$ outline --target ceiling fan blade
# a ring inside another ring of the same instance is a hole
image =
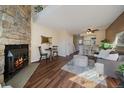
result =
[[[99,29],[96,29],[91,31],[95,32],[93,31],[99,31]]]
[[[87,31],[91,31],[91,29],[87,29]]]

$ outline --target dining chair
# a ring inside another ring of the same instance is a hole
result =
[[[40,57],[39,61],[43,60],[41,59],[45,57],[47,63],[47,59],[48,55],[47,53],[42,53],[42,51],[41,46],[37,47],[39,48]]]

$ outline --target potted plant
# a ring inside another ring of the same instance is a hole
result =
[[[103,49],[111,49],[112,47],[110,43],[109,44],[109,40],[105,39],[100,41],[102,42],[101,43],[100,48]]]
[[[118,72],[123,75],[124,78],[124,64],[122,64],[118,66],[117,72]]]

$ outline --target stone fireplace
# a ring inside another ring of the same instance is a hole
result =
[[[31,23],[30,25],[31,21],[31,6],[26,6],[24,5],[20,6],[16,5],[14,6],[0,6],[0,77],[4,77],[3,76],[5,71],[4,70],[4,66],[6,65],[5,60],[5,52],[4,54],[5,49],[7,46],[8,45],[23,45],[21,44],[25,45],[28,45],[28,50],[29,60],[28,60],[30,64],[30,57],[31,51],[30,53],[31,43]],[[18,62],[16,63],[19,63],[21,61],[24,61],[24,59],[20,58],[16,61],[20,61]],[[0,79],[0,84],[3,79],[1,78]],[[9,51],[10,55],[12,51]],[[21,53],[21,52],[22,51],[18,52]],[[15,64],[18,65],[20,64]],[[22,50],[23,52],[23,49]]]

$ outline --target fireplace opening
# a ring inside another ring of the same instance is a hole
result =
[[[28,65],[29,59],[28,45],[26,44],[22,44],[24,45],[6,45],[5,48],[5,68],[4,66],[5,70],[4,68],[5,72],[4,70],[4,76],[5,82],[9,80],[18,72],[23,68]]]

